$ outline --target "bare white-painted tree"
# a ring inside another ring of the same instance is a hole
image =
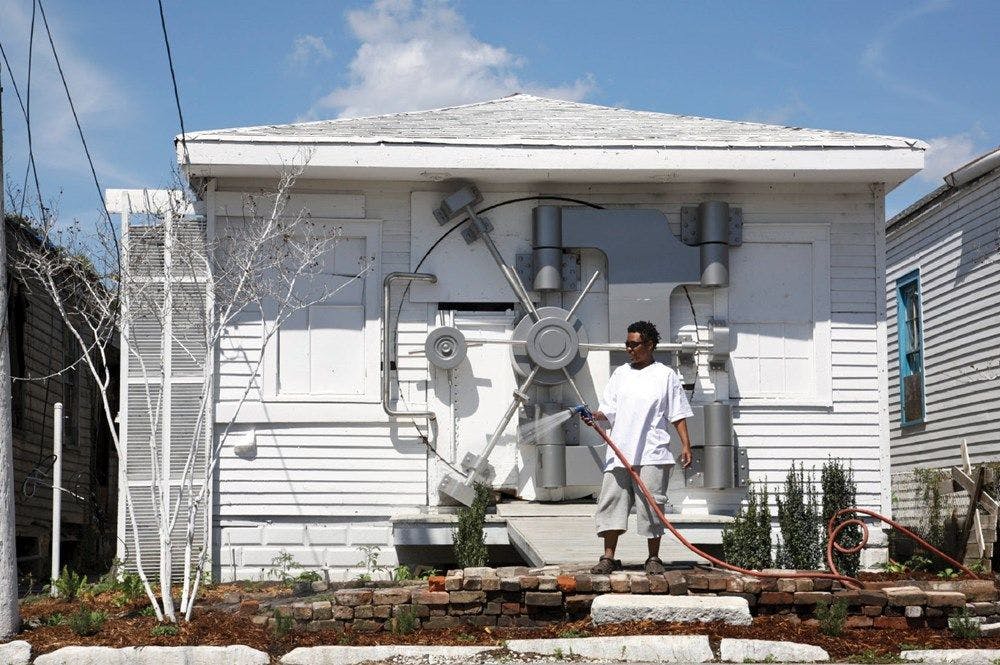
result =
[[[32,281],[43,284],[81,350],[81,360],[102,389],[104,412],[118,455],[132,567],[136,568],[159,620],[190,618],[208,560],[212,481],[223,446],[243,406],[260,388],[264,354],[246,360],[246,381],[226,422],[215,422],[213,406],[216,394],[214,356],[232,330],[250,319],[259,322],[260,348],[264,348],[295,313],[328,300],[371,270],[373,257],[362,257],[357,266],[332,268],[333,250],[342,239],[342,228],[312,218],[307,209],[289,210],[292,189],[309,159],[283,170],[273,191],[244,195],[242,209],[207,228],[204,203],[175,189],[150,198],[137,215],[124,214],[120,268],[114,238],[86,238],[77,227],[41,227],[37,232],[51,242],[22,252],[18,267]],[[117,333],[128,369],[123,397],[128,403],[127,441],[119,437],[107,390],[112,384],[107,353]],[[181,582],[179,607],[175,605],[171,584]],[[147,527],[155,525],[155,540]]]

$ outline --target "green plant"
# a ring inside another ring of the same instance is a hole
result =
[[[553,650],[553,657],[557,660],[563,660],[565,656],[561,648],[556,646]]]
[[[377,574],[386,570],[386,566],[379,563],[381,549],[378,545],[364,545],[359,547],[362,553],[362,558],[355,567],[362,568],[366,571],[358,575],[358,580],[362,582],[371,582]]]
[[[420,573],[419,579],[426,580],[433,576],[439,575],[440,571],[434,568],[428,568]]]
[[[823,603],[816,606],[815,613],[819,623],[821,632],[825,635],[832,637],[839,637],[843,632],[848,611],[848,605],[845,600],[840,599],[833,603]]]
[[[822,513],[821,528],[825,529],[837,511],[857,506],[857,491],[852,469],[838,460],[830,459],[823,466],[821,472],[822,504]],[[834,551],[834,563],[843,575],[855,576],[860,568],[860,553],[847,555]],[[861,528],[855,524],[850,524],[842,529],[836,541],[844,547],[854,547],[861,543],[862,537]],[[855,517],[853,513],[847,513],[836,519],[835,526]]]
[[[477,483],[475,487],[476,497],[471,506],[461,508],[458,513],[458,526],[453,535],[453,550],[456,562],[461,567],[480,567],[488,564],[488,551],[485,541],[485,515],[492,493],[487,486]]]
[[[476,640],[475,636],[467,633],[460,633],[456,635],[455,639],[461,642],[467,643],[471,643]]]
[[[396,634],[408,634],[413,632],[419,627],[419,620],[415,609],[411,606],[397,606],[397,608],[394,619],[391,625],[392,632]]]
[[[749,569],[761,570],[772,566],[771,547],[771,514],[769,504],[769,496],[766,484],[762,484],[760,492],[756,489],[756,483],[752,483],[748,489],[746,505],[741,506],[732,523],[724,528],[722,536],[724,557],[727,562]]]
[[[881,565],[885,572],[897,574],[905,573],[907,570],[906,564],[890,559]]]
[[[926,570],[931,566],[932,562],[929,558],[916,554],[906,561],[905,566],[909,571],[921,571]]]
[[[61,625],[65,623],[66,619],[64,615],[60,613],[55,613],[45,617],[42,621],[43,624],[47,626],[56,626]]]
[[[273,629],[274,636],[280,639],[284,637],[291,632],[295,625],[295,620],[293,616],[283,612],[276,608],[273,615],[274,620]]]
[[[177,626],[177,624],[160,624],[152,628],[151,633],[152,636],[173,636],[177,635],[179,631]]]
[[[300,567],[292,555],[282,548],[276,556],[272,558],[271,568],[268,572],[268,576],[281,582],[287,584],[291,582],[294,577],[291,573],[292,569]]]
[[[85,607],[81,607],[77,613],[70,615],[66,622],[76,635],[81,636],[91,636],[100,631],[106,621],[107,617],[105,613],[100,611],[92,611]]]
[[[570,628],[559,633],[558,636],[559,638],[568,639],[588,637],[590,634],[589,632],[575,628]]]
[[[319,581],[323,578],[317,571],[304,571],[294,578],[296,582],[309,583]]]
[[[989,572],[989,566],[985,563],[984,559],[977,559],[967,566],[971,571],[977,574],[984,574]]]
[[[407,565],[401,564],[391,570],[391,580],[398,582],[413,580],[414,576],[412,571]]]
[[[155,610],[153,606],[149,605],[144,607],[138,611],[139,616],[150,617],[155,616]]]
[[[940,482],[944,476],[945,471],[938,469],[914,468],[914,476],[920,488],[922,501],[926,509],[923,513],[925,520],[919,526],[919,530],[928,542],[939,549],[943,548],[945,539],[944,516],[944,505],[940,490]]]
[[[960,576],[960,572],[948,567],[936,573],[938,578],[946,580],[954,579]]]
[[[56,589],[59,596],[68,601],[73,601],[76,597],[87,590],[87,578],[64,566],[60,574],[52,583]]]
[[[980,637],[981,631],[981,623],[979,618],[970,614],[967,608],[963,607],[952,614],[948,622],[949,629],[956,638],[963,639],[972,639]]]
[[[857,663],[873,665],[900,663],[908,662],[896,654],[880,654],[874,649],[867,649],[859,653],[851,656],[846,660],[850,663]]]
[[[778,564],[786,568],[811,570],[819,567],[822,556],[822,544],[819,514],[815,491],[811,478],[806,475],[804,466],[800,464],[798,468],[793,467],[789,469],[784,486],[784,496],[776,496],[778,520],[782,536],[783,550],[783,560],[779,560]]]

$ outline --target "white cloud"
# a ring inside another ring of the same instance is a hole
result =
[[[306,34],[295,38],[292,49],[287,58],[290,65],[299,68],[328,61],[333,58],[333,54],[326,44],[322,37]]]
[[[927,140],[928,148],[925,155],[925,168],[917,175],[921,179],[941,186],[943,177],[971,160],[981,152],[972,134],[968,133],[960,133],[955,135],[938,137]]]
[[[786,103],[768,108],[754,108],[745,119],[754,122],[779,125],[799,124],[794,122],[810,110],[797,94],[793,94]]]
[[[568,84],[549,86],[521,79],[516,73],[525,61],[505,48],[478,40],[463,19],[446,0],[377,0],[367,8],[349,12],[347,18],[350,29],[361,43],[349,66],[350,83],[330,92],[314,104],[306,116],[314,118],[328,116],[332,111],[342,118],[410,110],[435,108],[498,97],[518,91],[571,100],[581,100],[596,87],[591,76],[585,76]]]
[[[938,96],[929,91],[909,83],[894,74],[886,56],[886,51],[898,31],[912,21],[948,8],[951,0],[924,0],[926,1],[901,13],[877,30],[874,38],[865,46],[860,57],[860,64],[867,73],[882,82],[886,87],[897,94],[931,104],[938,105],[945,104]]]
[[[43,172],[41,186],[45,196],[50,198],[58,196],[56,182],[63,182],[67,174],[90,173],[40,15],[36,18],[31,90],[31,120],[33,149],[39,171],[60,172],[59,178],[49,178]],[[81,54],[71,39],[72,30],[62,22],[60,14],[49,9],[47,15],[62,66],[99,175],[104,175],[101,157],[102,150],[97,137],[102,132],[120,128],[130,116],[129,96],[107,71]],[[31,3],[14,0],[0,0],[0,14],[3,18],[4,46],[22,96],[27,96],[27,58]],[[10,81],[5,71],[6,133],[5,157],[8,161],[10,180],[19,188],[27,161],[27,129]]]

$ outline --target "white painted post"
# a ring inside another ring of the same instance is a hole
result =
[[[51,597],[57,597],[58,593],[54,583],[60,573],[60,552],[62,481],[62,454],[63,410],[63,403],[56,403],[53,410],[54,428],[53,451],[54,457],[52,491],[52,524],[51,547],[51,586],[50,593]]]

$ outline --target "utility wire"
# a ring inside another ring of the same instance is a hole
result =
[[[73,100],[61,63],[59,59],[47,18],[42,0],[36,0],[41,14],[53,55],[81,141],[101,203],[103,211],[109,227],[111,237],[114,243],[117,257],[121,256],[118,239],[115,230],[96,171]]]
[[[26,90],[26,97],[24,113],[26,122],[26,126],[29,156],[33,154],[31,123],[31,95],[33,52],[33,45],[35,34],[37,2],[32,0],[32,13],[29,36]],[[29,173],[32,171],[33,159],[26,166],[22,187],[18,216],[23,217]],[[38,212],[44,216],[44,209]],[[36,190],[38,185],[36,172]]]
[[[165,18],[165,14],[162,0],[158,0],[159,14],[166,50],[175,100],[181,132],[181,142],[186,166],[190,167],[190,159],[186,142],[186,132],[175,72]]]
[[[19,87],[16,82],[16,78],[12,69],[2,42],[0,40],[0,54],[7,69],[10,76],[11,84],[13,88],[22,113],[29,128],[29,137],[30,135],[30,121],[24,101],[21,95]],[[40,213],[44,215],[44,209],[43,199],[40,191],[39,184],[33,151],[31,142],[29,140],[29,164],[32,170],[36,187],[36,191],[39,199]],[[11,204],[13,207],[13,200]]]

